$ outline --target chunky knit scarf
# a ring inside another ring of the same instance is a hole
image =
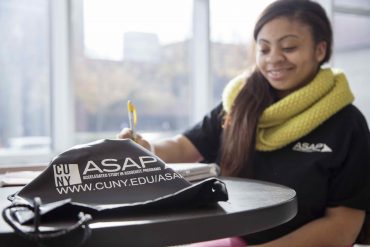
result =
[[[354,97],[350,89],[345,75],[341,72],[331,69],[321,69],[314,79],[310,83],[273,104],[264,110],[259,120],[257,128],[257,132],[256,149],[262,151],[271,151],[279,149],[306,135],[347,105],[354,101]],[[223,106],[225,111],[229,112],[238,93],[245,83],[246,75],[241,75],[230,81],[223,93]]]

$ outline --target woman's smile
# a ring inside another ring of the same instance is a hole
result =
[[[276,68],[272,69],[267,69],[267,75],[269,80],[280,81],[285,79],[291,74],[292,68]]]

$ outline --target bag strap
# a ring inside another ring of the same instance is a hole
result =
[[[65,229],[61,229],[56,231],[50,232],[41,232],[39,228],[41,220],[40,207],[42,204],[41,200],[38,196],[33,199],[33,206],[26,204],[14,204],[7,207],[2,211],[2,217],[4,218],[5,222],[9,224],[15,232],[22,237],[29,240],[34,241],[41,245],[46,240],[54,239],[65,235],[70,233],[80,228],[83,229],[83,236],[81,240],[77,246],[81,245],[90,237],[91,233],[91,229],[88,224],[92,219],[91,214],[85,214],[81,211],[78,215],[78,221]],[[34,231],[30,232],[22,230],[21,224],[17,222],[15,217],[15,213],[21,210],[28,210],[33,211],[34,215],[34,219],[33,223]]]

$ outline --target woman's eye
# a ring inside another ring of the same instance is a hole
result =
[[[258,51],[262,54],[267,54],[269,52],[268,49],[261,49]]]
[[[294,51],[297,47],[293,46],[291,47],[286,47],[282,48],[284,52],[290,52]]]

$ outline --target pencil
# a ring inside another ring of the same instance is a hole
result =
[[[133,103],[132,103],[129,99],[127,103],[128,115],[130,128],[132,131],[132,138],[135,142],[136,140],[136,133],[137,117],[136,108]]]

